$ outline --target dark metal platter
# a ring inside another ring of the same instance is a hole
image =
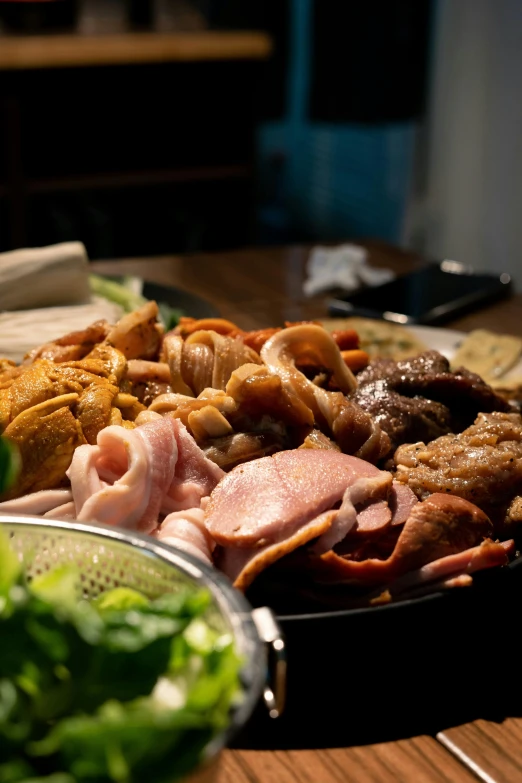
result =
[[[509,565],[476,573],[472,588],[458,588],[380,606],[310,614],[279,615],[278,620],[285,635],[288,661],[286,713],[276,721],[270,721],[259,710],[236,741],[235,746],[246,748],[289,748],[332,747],[382,742],[422,734],[435,735],[438,731],[480,718],[498,719],[501,715],[520,714],[522,700],[510,681],[519,666],[517,646],[514,642],[512,629],[517,627],[522,586],[522,559],[518,558]]]
[[[509,685],[510,674],[519,668],[517,646],[510,631],[517,626],[522,580],[522,556],[508,565],[475,574],[473,587],[441,591],[380,606],[302,613],[279,612],[278,619],[285,635],[288,663],[286,712],[276,721],[270,721],[261,705],[233,745],[244,748],[299,748],[344,746],[380,742],[422,734],[434,735],[443,729],[479,718],[495,719],[499,716],[521,712],[522,704],[515,689]],[[143,295],[182,310],[194,318],[219,317],[219,311],[212,304],[183,290],[144,282]]]
[[[213,304],[202,298],[185,290],[173,287],[165,286],[144,280],[142,294],[148,299],[166,303],[173,308],[179,309],[185,315],[198,319],[216,317],[220,316],[219,310]]]

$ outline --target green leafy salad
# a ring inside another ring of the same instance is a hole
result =
[[[82,597],[80,572],[68,564],[28,580],[4,530],[0,529],[0,783],[44,781],[51,783],[148,781],[158,783],[174,781],[194,770],[208,741],[229,724],[231,706],[240,698],[239,661],[231,636],[213,630],[204,618],[211,599],[207,590],[190,588],[152,600],[136,590],[118,586],[90,601]]]

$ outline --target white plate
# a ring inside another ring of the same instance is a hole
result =
[[[409,326],[405,327],[410,331],[429,348],[438,351],[451,361],[461,341],[466,337],[466,333],[454,330],[442,328],[423,326]],[[522,359],[506,373],[493,385],[498,388],[504,383],[516,382],[522,384]]]
[[[414,334],[416,338],[425,344],[430,349],[436,350],[446,357],[449,361],[452,359],[460,343],[466,335],[462,332],[454,330],[448,329],[425,326],[410,326],[406,328]]]

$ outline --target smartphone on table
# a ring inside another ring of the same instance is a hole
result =
[[[361,289],[342,297],[331,299],[327,305],[331,316],[346,316],[355,315],[377,318],[401,324],[436,324],[451,319],[496,300],[509,296],[512,290],[512,280],[509,274],[477,273],[459,262],[445,261],[439,263],[433,263],[381,285]]]

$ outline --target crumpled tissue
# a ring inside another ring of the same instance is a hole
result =
[[[330,289],[342,289],[347,292],[352,292],[363,286],[375,286],[389,281],[395,277],[395,273],[391,269],[371,267],[367,265],[368,251],[363,247],[352,244],[344,244],[336,247],[326,247],[318,246],[312,249],[307,266],[307,278],[303,284],[303,291],[306,296],[312,296]]]

